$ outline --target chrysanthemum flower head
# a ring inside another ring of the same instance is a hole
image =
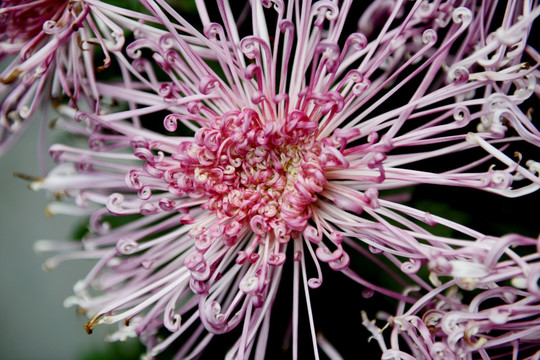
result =
[[[537,240],[519,235],[496,239],[452,221],[400,203],[400,196],[386,192],[421,184],[474,188],[510,197],[529,194],[540,188],[539,163],[523,154],[508,153],[517,144],[540,145],[540,135],[523,104],[536,93],[538,53],[525,42],[540,8],[534,4],[509,2],[506,8],[496,2],[373,2],[359,18],[352,1],[249,1],[238,9],[221,0],[213,6],[197,0],[198,18],[188,20],[163,0],[143,0],[148,13],[130,28],[134,38],[117,57],[123,80],[94,83],[103,100],[99,111],[75,111],[67,106],[58,107],[69,130],[88,139],[88,149],[58,144],[49,149],[58,166],[43,180],[30,185],[73,197],[76,203],[53,202],[48,212],[90,215],[89,232],[80,244],[55,245],[44,240],[36,245],[40,250],[65,250],[45,263],[48,268],[67,258],[98,258],[93,270],[75,286],[76,296],[67,300],[89,314],[88,333],[98,324],[120,323],[120,329],[111,339],[139,336],[147,345],[149,357],[160,353],[180,337],[177,358],[192,358],[205,349],[214,335],[237,330],[238,338],[230,347],[227,358],[263,357],[270,332],[271,314],[282,277],[293,278],[292,320],[293,358],[298,357],[300,291],[304,294],[313,342],[313,353],[318,356],[318,342],[324,351],[332,352],[325,340],[316,341],[316,320],[310,307],[310,289],[321,287],[323,267],[341,272],[361,286],[399,300],[399,310],[387,322],[394,329],[390,350],[377,327],[366,319],[365,324],[376,336],[385,358],[436,358],[444,355],[467,356],[508,339],[517,350],[523,338],[502,336],[491,343],[483,334],[504,320],[483,312],[472,328],[439,326],[432,316],[419,317],[419,310],[441,303],[440,312],[463,312],[466,306],[443,292],[453,286],[490,295],[498,284],[537,275]],[[536,322],[538,297],[533,281],[523,289],[507,291],[523,300],[521,317],[512,319],[520,330]],[[369,282],[361,271],[368,260],[394,278],[402,289],[391,289]],[[453,230],[453,237],[433,234],[428,227],[438,225]],[[463,317],[474,319],[474,305],[485,295],[477,295]],[[409,346],[405,351],[396,340],[400,334]],[[519,256],[512,246],[528,251],[529,255]],[[292,274],[283,274],[287,262],[292,263]],[[419,269],[428,269],[429,279],[422,278]],[[361,256],[363,262],[351,263],[352,256]],[[111,214],[130,220],[117,222]]]
[[[3,67],[0,73],[0,98],[2,102],[0,109],[0,155],[4,153],[28,125],[29,121],[40,106],[46,110],[51,105],[69,104],[73,109],[81,108],[99,111],[99,98],[102,94],[97,90],[96,79],[98,73],[108,68],[111,63],[112,54],[121,55],[120,51],[124,44],[124,31],[131,28],[136,22],[130,18],[132,11],[119,8],[100,1],[70,0],[40,0],[28,1],[8,0],[0,3],[0,57]]]

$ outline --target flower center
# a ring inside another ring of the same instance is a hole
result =
[[[255,111],[249,109],[241,111],[236,110],[215,118],[197,132],[193,141],[180,144],[178,153],[172,157],[180,162],[180,171],[173,181],[179,190],[194,197],[204,196],[209,199],[204,206],[215,213],[226,224],[225,233],[230,236],[236,236],[244,224],[248,223],[253,231],[259,235],[273,231],[278,241],[287,242],[292,231],[304,231],[311,214],[309,205],[318,199],[316,194],[322,191],[325,184],[324,167],[330,152],[326,148],[332,145],[316,139],[317,125],[302,111],[294,111],[281,121],[264,122]]]

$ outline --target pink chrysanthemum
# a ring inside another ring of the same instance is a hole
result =
[[[271,313],[282,277],[292,278],[292,357],[298,358],[301,291],[305,299],[315,358],[320,348],[331,356],[338,356],[323,336],[316,336],[316,320],[310,306],[310,290],[321,286],[323,266],[342,273],[367,290],[382,293],[400,301],[394,315],[385,317],[387,331],[365,318],[364,323],[378,341],[385,359],[486,358],[507,346],[515,354],[539,345],[540,294],[537,281],[540,275],[538,240],[518,235],[492,237],[452,221],[403,204],[394,190],[421,184],[472,188],[511,197],[530,194],[540,188],[539,163],[517,152],[519,145],[538,149],[540,137],[525,103],[536,95],[539,54],[526,43],[534,20],[540,13],[536,2],[429,2],[375,1],[359,16],[352,1],[252,1],[236,9],[224,0],[213,6],[197,0],[198,18],[185,18],[163,0],[140,0],[148,11],[132,29],[134,39],[124,49],[131,61],[118,61],[124,80],[94,83],[103,100],[99,111],[74,111],[67,106],[59,106],[65,129],[89,139],[89,148],[57,144],[49,150],[59,164],[45,179],[33,182],[31,186],[75,199],[75,204],[54,201],[47,210],[52,213],[74,213],[90,216],[89,231],[81,243],[38,242],[37,249],[65,251],[45,263],[50,269],[64,259],[94,258],[99,260],[88,276],[75,286],[75,296],[67,300],[89,314],[88,333],[98,324],[120,323],[120,328],[110,339],[139,336],[148,347],[148,357],[156,356],[178,339],[177,358],[193,358],[204,350],[214,335],[237,331],[226,358],[264,358],[270,331]],[[371,261],[400,285],[396,288],[370,283],[362,272]],[[452,230],[452,237],[432,233],[428,227],[438,225]],[[498,298],[502,301],[479,308],[486,298]],[[129,219],[119,223],[110,214]],[[293,273],[283,273],[290,262]]]
[[[70,107],[88,109],[99,113],[100,96],[107,96],[104,92],[97,89],[97,75],[111,64],[111,57],[123,58],[121,51],[124,45],[124,31],[133,29],[141,19],[146,20],[144,15],[125,9],[119,8],[98,0],[5,0],[0,3],[0,60],[3,66],[0,72],[0,156],[4,153],[18,138],[40,106],[46,110],[49,104],[56,105],[69,102]],[[135,13],[137,18],[133,19]]]

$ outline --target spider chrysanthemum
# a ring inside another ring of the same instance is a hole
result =
[[[89,333],[99,324],[120,323],[110,340],[139,336],[148,348],[148,357],[156,356],[177,341],[176,358],[193,358],[208,347],[214,334],[236,333],[226,358],[264,358],[272,326],[272,313],[285,310],[274,307],[282,278],[292,279],[291,321],[292,357],[298,359],[300,306],[305,303],[313,350],[301,350],[318,358],[320,349],[334,358],[337,353],[322,335],[317,335],[317,320],[310,306],[310,292],[322,285],[325,268],[342,273],[367,292],[377,292],[397,300],[397,310],[386,311],[384,331],[363,314],[364,324],[378,342],[385,359],[469,359],[523,350],[530,355],[540,339],[539,327],[538,240],[520,235],[492,236],[404,203],[409,187],[424,184],[472,188],[513,198],[532,193],[540,187],[538,162],[519,147],[538,149],[540,139],[529,106],[538,94],[538,53],[527,42],[534,20],[540,13],[536,2],[455,1],[376,1],[368,6],[351,1],[250,1],[237,7],[224,0],[211,4],[196,0],[197,14],[178,12],[164,0],[140,0],[147,13],[116,10],[111,19],[122,19],[126,47],[110,50],[112,64],[121,71],[83,81],[100,95],[91,109],[60,104],[58,126],[88,141],[88,146],[55,144],[49,149],[57,165],[46,178],[31,183],[32,188],[54,191],[59,199],[48,207],[48,213],[74,213],[90,216],[88,233],[77,243],[38,242],[37,249],[63,252],[45,262],[50,269],[64,259],[95,258],[98,264],[75,287],[75,296],[66,301],[79,307],[91,318],[85,327]],[[366,264],[371,263],[391,277],[396,286],[370,282]],[[480,302],[492,297],[503,300],[486,311],[478,311]],[[444,236],[430,227],[448,228]],[[517,303],[514,313],[506,305]]]

